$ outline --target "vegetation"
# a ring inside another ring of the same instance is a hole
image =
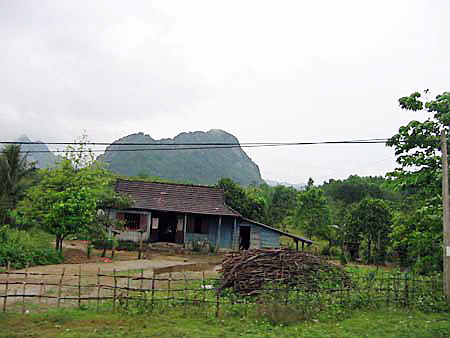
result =
[[[309,238],[315,236],[320,238],[329,240],[332,244],[329,225],[330,223],[330,210],[326,199],[323,190],[314,186],[311,179],[306,189],[306,190],[298,194],[298,203],[295,214],[295,219],[296,223]]]
[[[348,215],[348,220],[345,226],[345,240],[353,243],[357,242],[358,247],[362,239],[366,240],[367,246],[364,257],[366,263],[384,263],[386,254],[387,235],[390,231],[391,217],[387,204],[381,199],[366,198],[353,206]],[[372,247],[373,242],[375,245],[375,251]]]
[[[0,224],[5,223],[9,211],[15,208],[16,204],[23,195],[26,188],[30,183],[30,178],[35,167],[27,161],[26,157],[21,155],[20,146],[16,145],[8,145],[1,150],[0,155]]]
[[[25,197],[19,204],[17,211],[21,222],[42,228],[55,236],[56,247],[61,253],[63,240],[69,235],[78,234],[91,230],[91,225],[96,224],[97,206],[98,202],[103,193],[112,184],[113,176],[94,161],[92,155],[85,147],[83,143],[78,150],[68,148],[66,156],[56,167],[42,171],[39,182],[28,190]]]
[[[399,208],[394,212],[393,225],[391,235],[392,245],[402,264],[407,265],[414,264],[417,270],[426,273],[442,269],[442,216],[441,179],[440,142],[439,142],[441,130],[449,131],[450,113],[450,93],[446,92],[425,103],[421,98],[421,94],[416,92],[399,100],[400,105],[404,110],[424,111],[433,115],[423,122],[412,121],[407,125],[400,128],[398,133],[391,138],[387,144],[394,148],[399,166],[389,176],[393,178],[393,186],[405,196]]]
[[[258,168],[240,147],[234,148],[196,149],[184,150],[173,150],[175,144],[216,143],[228,143],[239,144],[238,140],[232,135],[220,130],[212,130],[207,132],[182,133],[173,139],[165,139],[157,141],[142,133],[129,135],[118,140],[107,148],[104,155],[100,156],[99,160],[108,163],[111,171],[122,175],[143,177],[160,177],[176,181],[204,184],[214,184],[222,177],[228,177],[242,185],[259,184],[263,182]],[[162,150],[142,151],[126,151],[114,152],[118,149],[135,149],[156,148]],[[118,143],[134,143],[129,146],[118,146],[113,144]],[[195,146],[177,146],[183,148],[195,148]],[[145,145],[135,145],[136,143]],[[164,151],[168,148],[172,150]]]
[[[12,268],[18,269],[28,266],[37,265],[56,264],[62,262],[62,256],[51,246],[49,236],[41,231],[35,230],[29,231],[12,228],[4,226],[0,228],[0,266],[7,267],[8,265]]]
[[[21,336],[58,336],[77,337],[83,335],[95,337],[120,336],[144,337],[149,336],[250,336],[290,336],[319,337],[332,335],[345,337],[374,336],[408,337],[413,336],[447,336],[450,332],[449,305],[443,301],[441,288],[436,277],[420,277],[394,271],[351,268],[351,289],[339,290],[339,283],[320,283],[320,288],[311,292],[276,284],[266,285],[258,295],[239,295],[230,290],[222,290],[218,297],[214,288],[219,285],[217,279],[196,280],[188,279],[170,284],[162,275],[155,292],[130,291],[118,295],[115,307],[110,299],[101,302],[84,300],[79,304],[76,298],[72,300],[74,306],[78,305],[78,309],[71,308],[69,302],[62,308],[49,310],[48,304],[30,303],[10,305],[6,313],[0,314],[0,336],[6,332],[8,337]],[[93,291],[87,288],[85,295],[91,296]],[[121,274],[122,278],[128,278],[126,273]],[[164,288],[166,282],[169,289]]]
[[[32,312],[26,315],[16,314],[0,314],[0,337],[22,337],[26,336],[51,337],[131,337],[148,337],[152,336],[165,337],[230,337],[234,336],[249,337],[324,337],[330,336],[345,337],[444,337],[450,334],[450,323],[448,319],[448,314],[425,313],[416,311],[408,311],[380,308],[357,310],[341,320],[318,320],[294,323],[289,325],[275,324],[263,319],[247,319],[243,320],[238,316],[225,319],[220,318],[216,319],[204,318],[199,311],[186,313],[181,308],[174,308],[170,312],[146,314],[125,314],[121,312],[115,313],[106,312],[96,313],[89,310],[76,310],[72,309],[56,310],[37,313]]]
[[[271,337],[276,336],[323,337],[329,335],[347,337],[373,336],[402,337],[420,336],[427,337],[446,336],[450,335],[449,305],[442,301],[442,293],[433,293],[434,277],[425,277],[421,280],[408,280],[408,274],[353,270],[352,275],[353,289],[348,292],[328,292],[330,287],[335,290],[337,286],[333,284],[321,291],[306,292],[270,284],[257,296],[242,296],[226,289],[217,299],[216,290],[200,286],[217,285],[214,280],[191,280],[178,286],[181,292],[173,293],[171,297],[159,286],[157,292],[131,292],[128,300],[120,297],[114,308],[110,300],[100,304],[84,301],[78,309],[68,308],[43,311],[38,305],[25,304],[26,314],[17,314],[10,312],[0,315],[0,329],[8,328],[9,338],[12,332],[18,336],[58,336],[77,337],[83,335],[94,337],[101,337],[192,336],[204,337],[225,336]],[[391,278],[391,292],[386,292],[387,278]],[[24,309],[21,304],[17,304],[18,309]],[[219,299],[220,308],[216,307]]]
[[[238,143],[237,139],[221,130],[181,134],[173,139],[156,141],[141,133],[128,136],[118,141],[149,145],[158,144],[161,150],[143,153],[138,151],[122,152],[107,151],[101,159],[107,161],[114,172],[145,177],[162,176],[172,180],[188,180],[195,183],[217,183],[224,191],[227,204],[244,216],[263,223],[310,238],[322,246],[320,251],[344,262],[352,260],[381,264],[387,262],[396,263],[402,267],[409,267],[422,274],[432,274],[442,270],[441,168],[439,138],[441,130],[448,130],[450,123],[450,93],[444,93],[425,103],[418,92],[399,100],[400,106],[407,110],[423,110],[433,115],[423,122],[411,121],[386,143],[395,149],[399,167],[386,177],[360,177],[355,175],[343,180],[331,180],[318,187],[311,179],[304,191],[282,186],[271,187],[262,182],[257,166],[238,148],[201,150],[163,151],[178,143]],[[57,248],[61,249],[63,239],[72,234],[82,235],[92,240],[102,241],[107,244],[110,221],[107,215],[98,213],[99,208],[107,210],[109,206],[128,205],[133,202],[114,195],[111,189],[114,176],[95,161],[83,137],[80,148],[68,148],[66,156],[53,168],[36,172],[20,153],[20,146],[6,146],[0,155],[0,220],[14,216],[18,224],[35,225],[55,235]],[[107,150],[113,150],[118,147],[113,144]],[[133,150],[141,146],[129,145]]]

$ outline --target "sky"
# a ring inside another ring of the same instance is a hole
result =
[[[100,0],[0,0],[0,141],[10,141],[25,133],[32,139],[47,142],[71,142],[85,131],[93,142],[111,142],[130,133],[143,132],[156,139],[171,138],[182,132],[222,129],[236,136],[240,142],[304,142],[388,138],[411,119],[427,119],[427,113],[402,111],[398,106],[398,98],[429,88],[429,99],[450,89],[450,2],[446,0],[382,0],[248,1]],[[264,179],[301,183],[312,177],[318,184],[331,178],[342,179],[352,175],[383,175],[395,167],[394,151],[381,144],[365,145],[324,145],[246,149],[247,153],[258,166]]]

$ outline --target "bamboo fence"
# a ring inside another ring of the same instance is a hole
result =
[[[216,316],[220,316],[221,307],[225,305],[255,304],[266,299],[260,295],[272,295],[271,301],[289,303],[294,301],[301,305],[305,295],[321,292],[331,294],[343,303],[351,297],[363,297],[368,301],[388,304],[407,306],[415,302],[416,298],[431,295],[438,297],[442,296],[442,281],[436,277],[423,277],[405,273],[389,273],[382,271],[375,273],[349,273],[352,283],[331,281],[322,283],[320,287],[312,289],[305,288],[299,289],[294,286],[279,284],[275,279],[268,280],[258,296],[245,295],[244,289],[234,293],[229,289],[222,289],[220,278],[207,278],[203,272],[194,276],[187,273],[171,273],[157,274],[153,272],[150,276],[145,276],[144,270],[102,272],[99,268],[96,273],[84,273],[80,265],[77,273],[69,273],[64,269],[58,274],[10,271],[0,272],[0,311],[19,311],[26,314],[37,306],[36,305],[58,307],[76,306],[80,308],[90,306],[98,310],[107,303],[112,310],[127,309],[136,301],[152,310],[158,304],[162,305],[170,303],[180,305],[186,311],[189,304],[207,304]],[[236,285],[239,285],[239,276],[236,276]]]

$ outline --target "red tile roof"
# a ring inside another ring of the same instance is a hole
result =
[[[222,189],[216,187],[152,182],[121,180],[117,180],[115,187],[115,191],[129,197],[134,201],[133,208],[142,209],[168,211],[187,213],[204,214],[228,216],[241,216],[238,212],[225,205],[224,195]]]

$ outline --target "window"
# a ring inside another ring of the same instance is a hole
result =
[[[208,218],[207,216],[197,215],[189,215],[187,221],[186,232],[190,233],[201,234],[208,234]]]
[[[138,230],[140,227],[140,214],[130,213],[125,213],[125,219],[126,223],[125,225],[126,229],[131,230]]]

